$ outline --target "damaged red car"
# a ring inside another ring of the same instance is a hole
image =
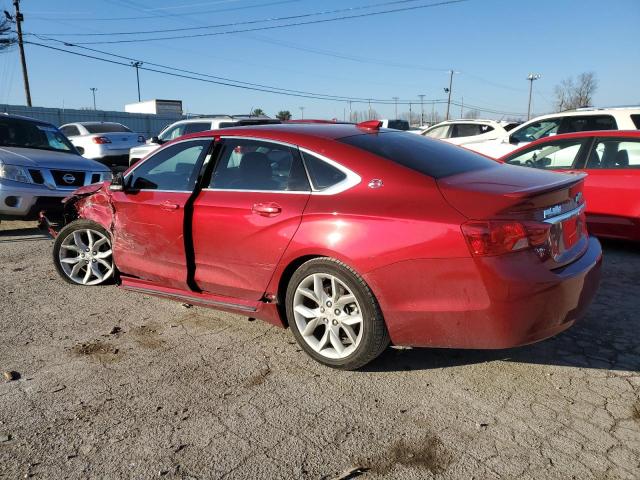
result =
[[[63,279],[76,285],[98,285],[114,280],[123,288],[262,319],[277,325],[290,327],[301,348],[317,361],[336,368],[357,369],[374,359],[389,345],[493,349],[518,346],[545,339],[570,327],[585,311],[598,288],[602,253],[598,241],[587,234],[582,193],[584,177],[509,166],[437,140],[380,128],[379,121],[357,124],[297,124],[231,128],[186,136],[162,147],[113,181],[82,188],[65,202],[66,225],[57,236],[52,253],[56,267]]]

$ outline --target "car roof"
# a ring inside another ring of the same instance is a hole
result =
[[[0,117],[1,118],[6,118],[20,120],[29,121],[42,125],[54,126],[54,125],[48,122],[37,119],[31,117],[12,114],[4,113],[2,113]]]
[[[84,126],[89,125],[117,125],[124,126],[124,125],[118,122],[114,122],[94,121],[89,121],[85,122],[73,122],[66,125],[80,125]]]
[[[275,140],[288,141],[295,143],[305,138],[309,139],[316,138],[314,139],[336,140],[345,137],[363,134],[381,132],[390,132],[401,133],[400,131],[391,129],[369,130],[357,127],[355,124],[339,123],[335,124],[317,123],[311,123],[307,124],[299,123],[288,123],[286,124],[272,124],[252,126],[230,127],[224,129],[200,132],[186,135],[180,139],[190,138],[207,137],[213,134],[217,136],[244,136]]]
[[[559,140],[567,140],[583,138],[600,137],[611,137],[634,138],[640,138],[640,130],[602,130],[598,131],[587,131],[567,133],[545,137],[529,143],[499,158],[502,159],[508,157],[525,150],[533,146],[541,145]]]
[[[431,128],[437,126],[446,124],[461,123],[471,123],[490,124],[494,124],[501,125],[501,123],[495,120],[485,119],[455,119],[453,120],[448,120],[442,121],[427,128]]]

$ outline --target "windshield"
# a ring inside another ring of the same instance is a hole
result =
[[[116,123],[86,123],[82,125],[87,129],[87,131],[92,134],[101,133],[128,132],[132,132],[128,128],[120,124]]]
[[[55,127],[51,125],[27,120],[11,118],[4,118],[0,117],[0,146],[11,147],[32,148],[37,149],[58,151],[72,153],[76,153],[75,149],[66,137]]]

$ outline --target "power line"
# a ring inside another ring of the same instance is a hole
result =
[[[339,13],[356,11],[397,4],[415,3],[422,0],[394,0],[396,1],[378,3],[367,5],[350,7],[332,10],[328,10],[308,13],[278,17],[273,17],[220,24],[167,29],[146,30],[110,32],[74,33],[43,33],[43,35],[64,36],[103,36],[126,35],[141,35],[157,33],[168,33],[199,30],[246,25],[251,25],[261,23],[286,21],[316,16],[331,15]]]
[[[100,17],[82,17],[68,18],[74,12],[29,12],[30,17],[35,18],[51,19],[51,16],[57,13],[64,17],[65,20],[76,21],[116,21],[137,20],[154,19],[159,17],[158,13],[153,15],[145,16],[115,17],[106,18]],[[225,8],[206,10],[187,12],[189,13],[173,13],[163,15],[172,17],[181,16],[186,16],[203,15],[211,13],[217,13],[231,11],[243,10],[256,8],[273,6],[283,4],[299,2],[303,0],[280,0],[267,3]],[[157,12],[157,10],[148,10],[151,12]]]
[[[188,79],[230,87],[296,97],[328,101],[356,103],[394,104],[395,100],[331,95],[287,89],[265,85],[246,82],[173,67],[106,52],[86,47],[78,47],[92,52],[115,57],[126,61],[119,61],[87,54],[30,41],[24,43],[78,56],[131,68],[131,61],[141,62],[145,65],[151,65],[165,70],[143,66],[137,67],[144,70],[180,78]],[[482,112],[504,115],[522,115],[522,113],[514,112],[507,112],[475,105],[468,106]],[[444,104],[447,100],[441,99],[426,100],[434,104]],[[412,100],[402,100],[397,103],[407,105],[412,104]],[[73,48],[74,44],[69,44],[55,40]],[[451,101],[455,105],[460,105],[456,102]]]
[[[196,33],[188,35],[180,35],[134,39],[128,39],[86,42],[76,42],[77,45],[106,44],[133,43],[190,38],[224,35],[257,31],[271,30],[306,25],[326,23],[337,21],[390,14],[399,12],[450,5],[465,2],[470,0],[445,0],[439,2],[416,6],[398,8],[366,13],[347,15],[331,18],[288,23],[280,25],[273,25],[265,26],[205,33]]]

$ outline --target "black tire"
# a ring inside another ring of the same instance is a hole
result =
[[[60,254],[64,241],[75,232],[81,230],[91,230],[99,233],[105,236],[108,240],[109,250],[111,247],[111,237],[110,233],[97,223],[93,221],[84,219],[79,219],[70,223],[60,230],[55,240],[52,252],[52,257],[55,268],[61,278],[72,285],[85,286],[93,286],[113,283],[117,273],[115,265],[111,257],[111,262],[113,266],[111,274],[102,281],[87,285],[74,281],[65,271],[62,265]]]
[[[298,344],[308,355],[318,362],[333,368],[345,370],[354,370],[360,368],[375,359],[386,349],[390,342],[389,336],[380,307],[372,291],[360,275],[347,265],[333,258],[316,258],[306,262],[295,271],[288,284],[285,302],[288,323]],[[346,286],[356,298],[361,310],[362,320],[362,337],[356,349],[348,356],[338,359],[329,358],[315,351],[304,339],[298,328],[294,315],[294,296],[299,285],[307,278],[314,273],[329,274],[335,277]]]

